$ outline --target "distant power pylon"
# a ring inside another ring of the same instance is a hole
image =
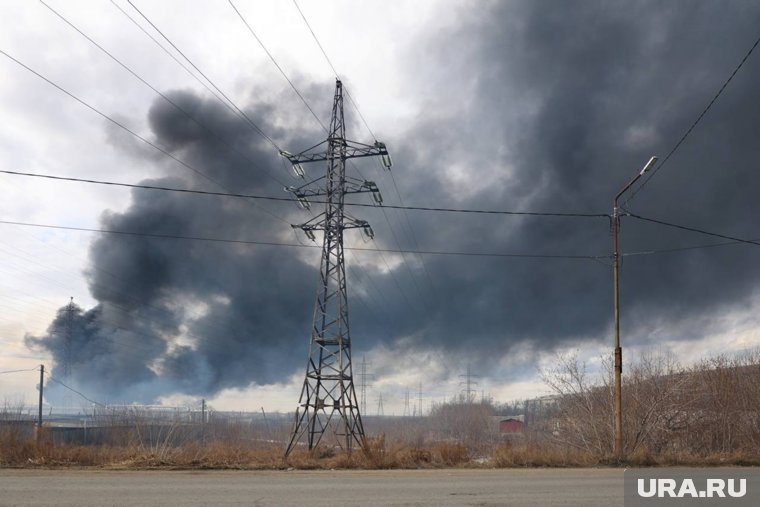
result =
[[[315,231],[323,231],[322,255],[320,266],[320,280],[315,305],[306,373],[295,418],[292,436],[285,452],[286,457],[305,434],[309,450],[318,445],[326,430],[332,426],[339,443],[350,453],[354,444],[365,447],[365,436],[359,408],[356,398],[351,359],[351,341],[349,329],[349,312],[344,258],[343,235],[346,229],[361,229],[371,239],[374,234],[368,222],[350,216],[343,207],[346,194],[371,193],[377,204],[383,202],[376,183],[346,176],[346,161],[353,158],[379,156],[385,167],[390,169],[391,159],[384,144],[376,141],[371,145],[346,140],[343,102],[343,86],[337,79],[329,132],[326,140],[296,155],[284,151],[280,153],[290,161],[296,174],[302,177],[306,174],[301,164],[312,162],[327,162],[327,174],[299,187],[287,187],[303,207],[309,209],[309,197],[322,197],[325,202],[325,211],[305,223],[292,227],[302,229],[309,239],[316,240]],[[336,411],[340,420],[331,422]]]
[[[380,416],[384,416],[384,410],[382,392],[378,397],[377,415]]]
[[[65,310],[65,321],[63,322],[62,329],[58,328],[62,336],[63,348],[61,356],[61,371],[60,375],[63,382],[71,386],[73,350],[73,322],[75,307],[71,296],[70,301]],[[63,407],[68,408],[73,405],[73,399],[70,391],[66,390],[61,400]]]
[[[423,416],[423,407],[422,386],[422,382],[419,382],[418,399],[418,413],[417,415],[421,417]]]
[[[72,349],[73,333],[73,318],[74,308],[73,297],[71,297],[69,303],[66,308],[66,321],[64,331],[64,346],[62,368],[62,376],[65,381],[69,381],[71,376]]]
[[[473,388],[479,384],[471,379],[475,378],[479,378],[479,375],[472,374],[470,362],[468,362],[467,365],[466,375],[458,375],[465,380],[460,381],[460,387],[463,387],[462,391],[465,395],[466,402],[471,403],[475,400],[476,391],[477,390]]]
[[[370,364],[366,362],[365,356],[362,357],[360,376],[360,412],[366,414],[367,412],[367,400],[366,396],[367,388],[371,386],[371,384],[368,384],[368,380],[370,380],[373,378],[373,374],[367,372],[367,367]]]
[[[408,387],[405,394],[405,401],[403,415],[405,417],[411,416],[412,414],[410,410],[410,393]]]

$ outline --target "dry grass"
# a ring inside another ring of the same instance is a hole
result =
[[[310,451],[298,448],[286,460],[283,456],[283,443],[289,434],[288,423],[258,426],[251,421],[218,418],[200,425],[197,421],[168,418],[131,408],[123,412],[104,411],[95,415],[96,423],[86,433],[88,445],[65,443],[44,431],[36,441],[31,431],[33,423],[20,407],[0,406],[0,467],[65,467],[241,469],[396,469],[462,467],[690,466],[760,465],[760,351],[733,359],[718,357],[686,369],[679,366],[668,357],[646,356],[628,368],[624,393],[624,438],[626,458],[623,462],[612,457],[612,401],[608,372],[596,381],[588,377],[584,366],[571,357],[544,376],[559,396],[555,405],[531,415],[526,433],[505,441],[491,421],[492,406],[465,400],[434,407],[430,417],[379,419],[373,431],[381,435],[367,440],[367,449],[349,454],[324,445]]]
[[[333,448],[322,446],[310,451],[296,450],[286,460],[281,445],[263,445],[242,441],[189,442],[178,445],[147,445],[133,441],[125,445],[79,445],[55,442],[47,432],[43,431],[38,440],[28,437],[24,438],[21,432],[0,426],[0,467],[91,467],[137,469],[163,468],[176,469],[406,469],[464,466],[471,464],[467,448],[459,443],[441,442],[426,448],[409,446],[399,442],[388,445],[384,436],[369,439],[366,451],[357,450],[352,453],[336,452]]]
[[[280,446],[254,447],[223,442],[189,443],[168,448],[159,454],[141,445],[115,446],[89,446],[55,443],[43,433],[39,442],[32,439],[22,439],[4,430],[0,435],[0,466],[28,468],[89,467],[116,469],[223,469],[268,470],[287,469],[403,469],[464,467],[573,467],[629,465],[638,466],[724,466],[729,465],[760,466],[760,457],[747,453],[714,454],[706,455],[667,454],[657,455],[641,450],[629,456],[625,463],[619,463],[609,457],[599,458],[589,453],[551,444],[504,443],[494,448],[488,459],[473,460],[466,447],[456,443],[442,442],[424,448],[407,446],[399,443],[387,445],[383,436],[369,440],[367,452],[357,451],[349,454],[322,447],[309,451],[294,451],[288,459],[283,458],[283,450]]]
[[[532,444],[515,444],[508,442],[497,447],[492,454],[492,465],[500,468],[523,467],[579,467],[605,464],[600,460],[596,459],[589,453],[549,444],[540,445]]]
[[[428,448],[423,448],[406,445],[399,442],[387,446],[385,437],[381,436],[368,439],[367,451],[358,451],[351,454],[344,453],[334,454],[321,448],[309,452],[304,451],[292,453],[286,462],[291,467],[301,469],[403,469],[438,468],[467,465],[470,461],[467,449],[459,443],[440,443]]]

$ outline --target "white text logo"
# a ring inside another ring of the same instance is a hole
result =
[[[699,491],[692,479],[683,479],[679,485],[677,480],[668,478],[662,479],[644,479],[638,478],[638,496],[647,498],[656,496],[660,498],[666,497],[679,498],[683,498],[687,497],[696,498],[732,497],[737,498],[745,496],[746,492],[746,479],[706,479],[706,488]]]

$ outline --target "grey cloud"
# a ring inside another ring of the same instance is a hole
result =
[[[527,2],[491,3],[480,12],[466,12],[457,26],[426,38],[407,57],[414,88],[431,91],[418,121],[388,138],[396,162],[393,171],[407,204],[609,213],[613,196],[653,153],[664,156],[704,106],[754,40],[760,9],[748,3],[576,2]],[[137,373],[132,381],[117,374],[103,385],[124,391],[147,380],[158,386],[153,393],[213,393],[225,388],[284,379],[304,366],[317,263],[289,250],[144,239],[103,237],[92,244],[89,283],[101,305],[83,315],[117,308],[157,346],[133,360]],[[359,252],[349,255],[354,351],[367,351],[377,344],[436,351],[474,361],[482,373],[509,379],[494,367],[510,350],[548,351],[582,338],[603,339],[611,324],[611,269],[601,263],[582,260],[508,259],[424,256],[424,268],[413,255],[389,272],[398,255]],[[630,205],[635,212],[746,237],[758,237],[754,218],[760,213],[757,134],[760,103],[754,97],[760,68],[754,55],[694,133],[651,184]],[[755,293],[760,270],[753,247],[726,247],[625,259],[623,269],[623,327],[632,343],[643,343],[653,323],[671,323],[684,339],[698,337],[700,329],[682,331],[690,316],[716,314],[746,305]],[[585,255],[602,255],[611,251],[607,219],[521,218],[408,212],[420,248],[426,249]],[[237,201],[135,192],[130,209],[102,216],[107,227],[162,233],[247,238],[284,238],[289,226]],[[156,102],[148,115],[155,138],[232,189],[279,194],[279,186],[163,102]],[[218,105],[185,91],[172,95],[266,170],[288,179],[273,150]],[[275,103],[259,104],[253,96],[251,112],[288,150],[309,146],[322,135],[288,99],[286,113]],[[625,219],[623,226],[624,251],[696,244],[710,239]],[[378,246],[396,248],[396,241],[379,209],[358,209],[351,212],[373,222]],[[395,202],[392,180],[362,161],[361,172],[381,184],[387,202]],[[402,247],[415,248],[400,212],[386,211]],[[187,174],[154,180],[169,185],[207,186],[202,179]],[[332,94],[328,86],[314,86],[309,101],[326,109]],[[292,222],[304,220],[294,208],[266,204]],[[446,177],[455,165],[476,183],[475,192],[465,180]],[[102,354],[115,362],[128,362],[115,349]],[[56,353],[53,335],[36,340]],[[204,308],[193,313],[183,301],[203,302]],[[175,341],[183,329],[192,346]],[[116,273],[124,284],[103,273]],[[277,115],[276,129],[267,114]],[[353,258],[366,262],[360,270]]]

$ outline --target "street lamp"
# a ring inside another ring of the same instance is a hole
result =
[[[618,458],[622,457],[622,389],[621,385],[622,365],[622,349],[620,345],[619,289],[619,243],[618,239],[620,226],[619,219],[620,218],[618,199],[629,189],[648,171],[653,167],[657,160],[657,156],[652,156],[638,174],[627,183],[615,197],[613,203],[612,225],[613,239],[613,273],[614,295],[614,310],[615,346],[614,350],[615,388],[614,394],[615,402],[615,429],[614,452]]]

